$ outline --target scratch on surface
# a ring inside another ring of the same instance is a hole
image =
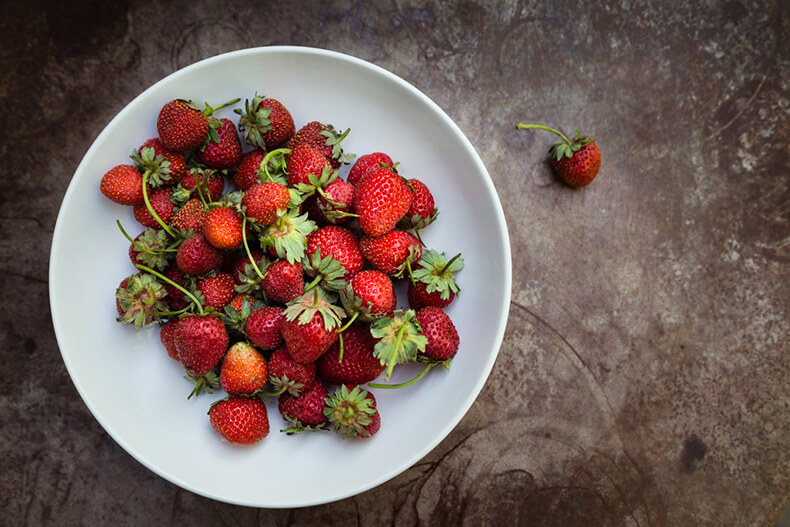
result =
[[[755,90],[749,98],[746,103],[729,121],[717,129],[704,139],[705,142],[712,140],[729,127],[741,117],[748,107],[750,107],[752,103],[761,90],[766,80],[770,73],[770,71],[765,73]]]

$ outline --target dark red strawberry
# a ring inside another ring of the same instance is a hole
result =
[[[298,262],[289,263],[287,260],[278,260],[267,267],[261,285],[263,290],[269,299],[276,302],[287,303],[304,294],[305,284],[302,265]]]
[[[134,165],[119,165],[112,168],[102,176],[100,186],[100,190],[104,196],[116,203],[129,206],[140,205],[144,203],[143,193],[142,188],[143,176]]]
[[[262,389],[268,382],[268,375],[266,361],[262,354],[249,343],[241,341],[232,345],[227,351],[223,359],[220,371],[220,383],[223,389],[230,395],[250,395]]]
[[[141,172],[150,171],[149,180],[153,186],[171,186],[180,182],[186,173],[186,160],[183,153],[169,150],[162,144],[159,138],[152,138],[144,142],[131,157]],[[148,148],[152,149],[152,154],[144,151]]]
[[[349,156],[345,155],[341,143],[349,133],[350,129],[340,133],[337,132],[332,125],[326,125],[317,121],[313,121],[308,123],[297,131],[288,143],[288,148],[294,149],[302,145],[306,145],[311,147],[320,152],[322,156],[328,160],[331,164],[332,168],[337,169],[342,164],[348,162]]]
[[[191,198],[184,205],[177,209],[173,215],[171,222],[171,226],[186,231],[192,231],[196,233],[202,232],[203,226],[203,222],[205,215],[205,208],[202,202],[195,198]]]
[[[375,152],[373,153],[360,156],[352,166],[347,176],[347,182],[355,187],[360,180],[370,169],[379,167],[383,164],[394,169],[394,164],[392,158],[388,155],[382,152]]]
[[[238,247],[242,244],[242,220],[237,211],[230,207],[226,206],[216,206],[208,210],[205,215],[203,222],[203,234],[211,245],[219,249],[234,249]]]
[[[244,326],[244,331],[247,337],[252,344],[264,350],[271,350],[280,346],[283,340],[281,330],[284,319],[283,308],[275,306],[265,306],[253,310],[248,316]]]
[[[248,445],[256,443],[265,438],[269,432],[269,424],[266,406],[260,399],[253,397],[228,397],[213,404],[208,413],[212,427],[226,440],[233,444]]]
[[[203,278],[199,280],[196,285],[196,290],[200,292],[204,297],[203,306],[207,308],[212,308],[218,312],[222,312],[225,306],[228,305],[235,295],[235,283],[232,276],[227,273],[217,273],[216,275]]]
[[[293,148],[287,159],[288,185],[293,188],[298,188],[299,185],[310,186],[310,175],[314,176],[316,179],[320,179],[324,174],[332,174],[331,163],[317,150],[308,145],[302,145]]]
[[[340,341],[335,342],[326,353],[321,356],[316,362],[318,374],[324,381],[335,384],[365,384],[374,380],[382,373],[385,367],[373,353],[376,340],[372,336],[368,326],[363,324],[354,324],[346,329],[343,333],[343,353],[341,359],[340,350]]]
[[[436,218],[438,214],[435,204],[434,198],[428,187],[421,181],[415,178],[407,180],[410,186],[414,192],[411,206],[403,219],[406,228],[412,228],[418,231],[432,223]]]
[[[167,149],[179,152],[196,149],[206,141],[209,133],[209,124],[208,120],[199,107],[190,101],[176,99],[165,104],[158,115],[157,124],[157,132],[162,143]]]
[[[450,318],[442,309],[432,306],[426,306],[417,311],[416,318],[419,323],[423,333],[428,340],[426,347],[421,353],[428,358],[434,361],[447,361],[451,359],[456,355],[460,342],[456,327]]]
[[[332,395],[326,399],[324,413],[334,431],[345,439],[370,437],[380,429],[380,416],[377,410],[375,398],[372,393],[358,386],[340,385]]]
[[[281,330],[284,341],[289,353],[295,361],[303,364],[313,362],[325,352],[338,338],[337,330],[340,324],[340,317],[344,315],[341,308],[329,302],[320,287],[315,287],[313,290],[293,301],[285,310],[285,317]]]
[[[180,361],[188,373],[195,377],[202,377],[212,370],[220,361],[228,348],[229,340],[227,331],[221,320],[214,316],[189,315],[179,320],[174,332],[174,342]]]
[[[254,284],[258,286],[260,282],[260,278],[254,270],[247,267],[252,265],[253,260],[260,270],[265,269],[265,262],[263,252],[257,249],[251,249],[250,253],[252,257],[252,262],[247,254],[240,254],[233,264],[232,274],[237,285],[248,284]],[[253,287],[252,290],[259,288]],[[250,292],[244,290],[241,292]]]
[[[192,275],[202,275],[207,273],[212,270],[216,269],[223,263],[223,253],[214,247],[209,243],[201,232],[193,235],[186,239],[179,247],[176,256],[176,262],[178,266],[184,273]]]
[[[391,316],[397,305],[396,293],[391,280],[389,276],[377,270],[363,270],[352,277],[348,282],[341,296],[343,306],[349,316],[368,322],[382,317]]]
[[[257,148],[243,154],[239,164],[233,175],[233,182],[240,190],[246,190],[260,182],[261,163],[266,156],[266,152],[261,149]]]
[[[563,140],[551,146],[549,150],[552,165],[557,175],[570,185],[576,187],[584,187],[593,181],[601,167],[601,153],[596,143],[591,137],[583,136],[576,130],[576,136],[572,141],[559,131],[546,126],[529,124],[523,122],[518,124],[517,129],[540,129],[549,131],[559,136]]]
[[[425,250],[420,260],[415,266],[412,276],[412,280],[409,281],[407,293],[409,305],[416,310],[429,305],[443,308],[450,304],[460,290],[455,279],[455,274],[463,268],[464,262],[459,253],[448,261],[444,253],[440,254],[434,250]]]
[[[168,322],[161,326],[160,331],[160,340],[168,355],[174,360],[179,361],[178,353],[175,346],[174,335],[176,326],[178,322],[178,319],[170,319]]]
[[[254,184],[245,192],[242,198],[241,203],[249,220],[253,221],[260,225],[269,225],[277,219],[278,212],[282,213],[289,205],[291,198],[288,188],[286,186],[275,182],[267,181]]]
[[[208,141],[203,147],[198,150],[197,155],[201,162],[210,167],[220,170],[234,168],[239,164],[242,152],[238,134],[234,123],[228,119],[222,117],[220,126],[216,129],[218,136],[218,141]]]
[[[383,235],[374,237],[366,235],[362,236],[359,241],[360,249],[365,259],[377,269],[386,274],[397,277],[401,277],[408,266],[412,265],[422,257],[422,247],[418,239],[410,233],[400,230],[392,230]]]
[[[284,144],[294,135],[295,127],[291,114],[281,102],[275,99],[256,95],[251,101],[245,101],[245,111],[236,108],[235,112],[240,115],[239,128],[246,142],[252,146],[265,150],[271,150]]]
[[[219,200],[223,194],[225,187],[225,179],[222,174],[212,169],[204,169],[195,167],[190,169],[184,178],[181,183],[181,187],[185,190],[189,197],[197,198],[202,195],[205,202],[215,202]]]
[[[393,229],[398,222],[408,211],[411,206],[413,194],[405,179],[388,168],[378,167],[370,170],[359,182],[356,186],[356,192],[354,200],[354,208],[357,215],[360,228],[367,234],[371,236],[380,236]]]
[[[319,189],[319,193],[315,200],[317,217],[316,221],[326,222],[334,224],[341,224],[350,220],[353,216],[353,209],[354,187],[341,179],[337,178],[322,189]]]
[[[341,264],[345,270],[344,278],[348,280],[361,270],[364,265],[364,259],[360,250],[358,240],[352,231],[344,227],[335,225],[329,225],[320,228],[308,236],[306,254],[309,259],[320,250],[321,259],[330,256]]]
[[[175,207],[171,200],[173,190],[170,186],[163,188],[158,188],[149,194],[149,201],[153,210],[164,224],[169,224],[173,217]],[[163,225],[156,219],[148,208],[145,203],[133,206],[133,211],[135,219],[144,226],[154,228],[159,228]]]
[[[276,349],[272,354],[268,363],[269,381],[277,392],[287,391],[293,396],[297,396],[301,393],[305,386],[310,386],[314,381],[316,377],[316,363],[301,364],[294,361],[284,346]]]
[[[289,423],[290,427],[282,431],[289,434],[297,433],[307,430],[323,429],[327,420],[324,412],[325,400],[329,394],[320,379],[316,378],[312,384],[303,389],[302,393],[296,397],[288,392],[279,395],[278,409],[283,418]]]

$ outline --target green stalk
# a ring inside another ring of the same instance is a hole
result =
[[[461,256],[461,253],[459,253],[456,255],[447,262],[437,274],[440,275],[444,274],[450,266],[455,260]]]
[[[143,196],[145,204],[148,210],[156,221],[161,225],[167,234],[171,237],[175,238],[176,236],[168,226],[166,225],[153,208],[148,197],[147,186],[148,177],[150,176],[150,169],[143,174],[143,179],[142,186]]]
[[[191,301],[196,305],[198,309],[199,315],[203,316],[205,313],[201,304],[197,298],[185,288],[166,277],[160,273],[146,266],[137,263],[136,267],[141,270],[149,273],[178,289],[191,299]]]
[[[274,180],[269,173],[268,168],[268,163],[271,158],[275,155],[285,155],[291,153],[291,149],[285,148],[280,148],[271,151],[267,153],[261,162],[263,169],[264,173],[268,179],[268,180],[273,182]]]
[[[427,372],[436,364],[427,363],[419,374],[410,380],[397,384],[388,384],[372,383],[368,383],[368,387],[373,388],[392,389],[396,389],[405,387],[415,383],[428,373]]]
[[[400,348],[401,342],[406,328],[406,324],[402,324],[398,332],[394,347],[396,351]],[[395,365],[395,361],[393,361],[388,365],[385,377],[386,380],[389,380],[390,377]]]
[[[243,245],[246,253],[257,275],[262,279],[264,278],[263,274],[257,264],[254,260],[248,245],[246,234],[246,228],[247,218],[246,214],[243,216],[242,229]]]
[[[549,131],[557,135],[569,146],[571,145],[571,141],[563,134],[559,131],[555,129],[546,126],[540,125],[530,124],[522,122],[517,125],[517,129],[539,129]]]
[[[239,102],[241,98],[236,98],[226,102],[217,106],[212,107],[206,103],[206,108],[203,113],[207,116],[213,115],[213,112],[230,105]]]

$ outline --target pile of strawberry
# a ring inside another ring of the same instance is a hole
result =
[[[137,271],[122,280],[115,294],[119,321],[137,327],[159,324],[161,342],[170,357],[181,363],[194,386],[188,397],[222,387],[227,396],[211,405],[208,414],[212,426],[229,442],[251,445],[269,435],[267,404],[277,397],[277,408],[286,423],[283,433],[331,429],[345,438],[373,436],[381,425],[372,389],[403,387],[421,378],[435,365],[448,367],[460,344],[456,328],[444,310],[460,291],[454,278],[464,261],[425,247],[419,232],[438,217],[433,195],[423,181],[402,177],[391,157],[379,151],[354,158],[343,151],[342,140],[349,134],[315,120],[297,130],[290,112],[278,100],[257,95],[236,110],[239,123],[214,115],[220,108],[237,103],[238,99],[213,108],[178,99],[165,103],[157,118],[157,134],[131,153],[132,163],[116,166],[103,175],[99,189],[110,200],[129,207],[144,230],[132,239],[119,221],[117,225],[130,242],[129,256]],[[424,365],[417,377],[398,385],[386,384],[396,364],[419,362]],[[408,307],[398,308],[395,283],[406,281]]]

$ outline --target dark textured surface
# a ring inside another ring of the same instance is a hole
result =
[[[790,498],[790,43],[790,6],[784,1],[614,2],[308,2],[294,6],[236,1],[128,2],[4,3],[0,26],[0,120],[3,158],[0,263],[0,352],[5,380],[0,391],[0,505],[2,524],[383,525],[422,524],[588,526],[773,525]],[[311,45],[348,53],[382,66],[417,86],[449,113],[474,144],[494,179],[509,223],[514,269],[512,311],[500,356],[481,395],[459,426],[426,458],[390,482],[349,500],[301,510],[256,510],[219,503],[184,491],[148,471],[111,440],[91,416],[68,378],[55,341],[48,306],[48,249],[61,198],[81,157],[107,122],[139,92],[174,70],[211,55],[240,48],[277,44]],[[593,134],[603,150],[603,170],[591,187],[576,191],[556,181],[545,161],[548,133],[514,130],[523,119]]]

